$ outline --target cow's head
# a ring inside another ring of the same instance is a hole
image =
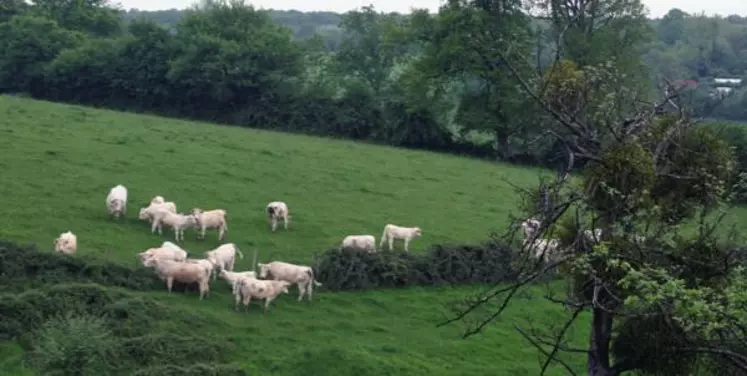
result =
[[[260,278],[267,278],[269,271],[270,268],[268,264],[258,263],[257,262],[258,269],[259,267],[259,272]]]

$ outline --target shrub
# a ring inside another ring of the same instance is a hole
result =
[[[28,351],[29,363],[42,373],[63,375],[109,374],[113,375],[128,374],[137,369],[158,366],[178,365],[184,368],[196,363],[217,364],[209,366],[221,371],[211,371],[204,374],[227,374],[232,368],[219,368],[218,363],[225,361],[230,354],[230,346],[225,338],[218,338],[209,333],[208,327],[217,325],[202,316],[160,304],[149,298],[131,296],[125,292],[94,284],[61,284],[27,291],[20,294],[5,294],[0,297],[0,311],[4,313],[0,324],[0,339],[18,339],[22,347]],[[52,372],[55,367],[65,372]],[[71,363],[63,367],[59,366],[65,362]],[[198,335],[191,333],[203,329]],[[90,336],[91,344],[86,342]],[[86,329],[79,328],[87,325]]]
[[[64,375],[77,376],[110,374],[111,366],[109,361],[112,356],[116,356],[114,350],[117,344],[112,332],[108,329],[106,320],[102,318],[88,315],[76,315],[69,311],[63,315],[51,319],[45,322],[40,330],[35,334],[32,352],[28,353],[29,365],[46,375]]]
[[[191,366],[185,367],[172,365],[166,366],[158,366],[141,369],[131,374],[131,376],[244,376],[249,375],[237,365],[222,365],[200,364],[196,364]]]
[[[375,253],[361,252],[351,249],[333,249],[324,253],[316,263],[316,276],[330,290],[343,290],[372,289],[382,287],[400,287],[412,285],[466,284],[477,283],[495,283],[515,279],[515,274],[511,267],[513,256],[513,250],[505,244],[495,241],[491,241],[482,244],[472,245],[436,245],[423,254],[383,251]]]

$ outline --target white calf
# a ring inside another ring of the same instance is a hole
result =
[[[143,220],[147,220],[150,222],[152,222],[157,214],[157,211],[161,210],[168,211],[173,213],[177,213],[177,208],[175,203],[171,202],[163,202],[161,203],[152,203],[147,207],[140,209],[139,214],[139,219]]]
[[[267,280],[263,280],[244,278],[240,278],[237,284],[237,288],[234,293],[235,298],[234,303],[234,309],[238,311],[238,305],[241,298],[243,295],[243,303],[245,307],[245,312],[248,312],[248,306],[252,297],[260,299],[265,299],[264,309],[263,314],[267,312],[270,302],[282,293],[287,294],[290,283],[286,281]]]
[[[146,267],[153,267],[161,277],[166,280],[167,288],[170,295],[172,290],[174,280],[184,283],[198,283],[200,291],[200,300],[202,300],[204,295],[209,293],[209,275],[203,266],[195,263],[179,262],[170,260],[160,259],[156,257],[150,257],[143,262]]]
[[[371,252],[376,252],[375,245],[375,237],[372,235],[348,235],[343,240],[339,250],[346,248],[361,250]]]
[[[237,252],[242,260],[244,256],[234,243],[226,243],[213,250],[204,252],[205,258],[209,260],[220,270],[233,271]]]
[[[233,272],[223,269],[219,272],[219,276],[223,279],[230,285],[231,285],[234,296],[236,292],[237,284],[241,278],[245,278],[256,279],[256,275],[254,271],[237,272]]]
[[[114,215],[115,219],[117,219],[121,216],[126,215],[126,209],[128,193],[127,189],[122,185],[117,185],[111,189],[106,199],[107,208],[110,215]]]
[[[77,236],[70,231],[61,234],[58,238],[54,240],[54,250],[59,253],[70,254],[74,254],[77,250]]]
[[[275,280],[283,280],[292,284],[296,283],[299,289],[299,296],[298,301],[302,300],[304,294],[308,294],[308,300],[312,301],[313,285],[321,286],[323,285],[315,280],[314,273],[311,267],[292,264],[278,261],[274,261],[266,264],[259,263],[257,264],[260,270],[260,278],[269,278]]]
[[[290,217],[288,208],[285,202],[278,201],[274,201],[269,203],[266,207],[266,211],[271,224],[271,228],[273,232],[276,230],[277,224],[279,219],[283,219],[284,225],[284,229],[287,230],[288,228],[288,220]]]
[[[218,229],[219,233],[219,240],[223,240],[228,229],[227,222],[227,214],[226,210],[220,209],[216,209],[208,211],[204,211],[199,208],[194,208],[191,213],[196,219],[201,230],[200,237],[204,240],[206,229]]]
[[[159,231],[159,236],[161,233],[161,223],[165,224],[171,227],[174,231],[176,241],[184,240],[184,230],[191,228],[196,228],[198,225],[196,218],[192,215],[186,215],[163,210],[158,210],[154,216],[152,228],[157,227]]]
[[[386,224],[380,242],[380,248],[383,247],[384,242],[388,240],[388,245],[390,252],[393,248],[393,243],[394,239],[404,239],[404,250],[409,253],[409,244],[411,240],[422,235],[422,230],[418,227],[403,227],[391,224]]]

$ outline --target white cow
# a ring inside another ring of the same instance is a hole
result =
[[[237,252],[242,260],[244,256],[234,243],[226,243],[212,250],[204,252],[205,258],[209,260],[220,270],[234,271],[235,262]]]
[[[198,283],[200,292],[200,300],[202,300],[204,295],[209,293],[209,275],[203,266],[195,263],[179,262],[163,259],[156,257],[151,257],[145,260],[144,265],[155,269],[161,278],[165,279],[169,293],[171,294],[174,280],[184,283]]]
[[[178,262],[182,262],[186,260],[188,255],[186,251],[173,244],[169,242],[165,242],[161,247],[155,248],[151,248],[145,251],[138,254],[141,261],[145,265],[145,260],[152,258],[156,258],[170,260]],[[171,245],[166,245],[168,243]]]
[[[175,202],[162,202],[160,203],[152,203],[147,207],[141,208],[139,212],[139,219],[143,220],[147,220],[150,222],[152,222],[157,211],[162,210],[168,211],[173,213],[177,213],[177,208]]]
[[[299,289],[299,296],[298,301],[302,300],[304,294],[308,294],[308,300],[312,301],[313,285],[321,286],[323,285],[315,280],[313,269],[308,266],[297,265],[278,261],[274,261],[266,264],[258,263],[260,274],[260,278],[269,278],[275,280],[283,280],[292,284],[296,283]]]
[[[232,287],[232,291],[235,296],[238,281],[243,278],[256,279],[256,274],[254,271],[234,272],[229,271],[222,269],[219,273],[219,277],[223,279]]]
[[[227,222],[227,211],[222,209],[217,209],[205,211],[199,208],[194,208],[191,213],[196,218],[198,225],[201,230],[200,237],[204,240],[206,229],[218,229],[219,233],[219,240],[223,240],[228,229]]]
[[[534,258],[538,259],[542,258],[543,262],[547,262],[552,259],[558,254],[559,242],[557,239],[545,239],[537,238],[539,227],[540,229],[541,222],[535,219],[529,219],[522,222],[521,225],[525,234],[525,238],[523,242],[524,247],[528,247],[529,250]]]
[[[54,240],[54,250],[59,253],[70,254],[74,254],[77,250],[77,236],[70,231],[67,231]]]
[[[216,280],[217,276],[217,275],[214,271],[215,266],[210,260],[204,259],[197,259],[187,258],[184,262],[192,263],[200,265],[205,269],[208,274],[209,279],[212,274],[212,280]]]
[[[530,236],[531,233],[532,237],[541,226],[541,221],[531,218],[525,221],[527,225],[522,224],[523,230],[524,228],[525,238]],[[588,241],[597,244],[601,241],[602,233],[602,229],[598,228],[591,230],[584,230],[584,235]]]
[[[178,213],[174,213],[164,210],[157,210],[155,213],[152,226],[158,228],[159,236],[161,233],[161,223],[166,224],[174,230],[175,237],[175,241],[184,240],[184,230],[191,228],[196,228],[198,225],[197,219],[192,215],[186,215]]]
[[[409,253],[409,244],[411,240],[422,235],[422,230],[418,227],[403,227],[391,224],[386,224],[380,242],[380,248],[383,247],[384,242],[388,240],[388,245],[390,252],[393,248],[393,243],[394,239],[404,239],[404,250]]]
[[[283,219],[284,225],[284,229],[287,230],[288,228],[288,222],[290,217],[288,207],[286,203],[279,201],[274,201],[269,203],[266,207],[266,211],[271,224],[271,228],[273,232],[275,231],[277,226],[278,220]]]
[[[106,199],[107,208],[110,215],[114,215],[115,219],[117,219],[121,216],[126,215],[126,209],[128,193],[127,189],[122,185],[117,185],[111,189]]]
[[[375,245],[376,241],[374,235],[348,235],[343,240],[339,249],[348,248],[366,251],[371,252],[376,252]]]
[[[267,312],[270,302],[282,293],[289,294],[288,288],[291,283],[281,280],[262,280],[245,278],[241,278],[237,283],[237,287],[234,293],[234,309],[238,311],[238,305],[242,297],[245,308],[245,312],[248,312],[248,306],[252,298],[265,299],[264,309],[263,314]]]

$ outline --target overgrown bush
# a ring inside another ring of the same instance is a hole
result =
[[[172,365],[164,366],[156,366],[139,370],[131,374],[131,376],[244,376],[248,374],[236,365],[222,365],[200,364],[196,364],[194,365],[185,367]]]
[[[713,133],[726,142],[734,151],[738,166],[739,175],[734,188],[734,197],[738,203],[747,203],[747,184],[744,180],[747,175],[747,130],[744,125],[738,124],[715,122],[703,124],[704,128]]]
[[[16,339],[26,351],[29,364],[42,374],[71,375],[105,374],[110,375],[128,375],[140,369],[171,366],[187,367],[187,374],[196,374],[205,367],[205,374],[232,375],[237,368],[219,364],[228,361],[231,349],[225,338],[218,338],[210,334],[208,327],[217,324],[201,316],[158,303],[149,298],[131,296],[126,292],[95,284],[60,284],[27,291],[20,294],[0,294],[0,339],[10,340]],[[199,363],[211,364],[209,366],[191,366]],[[198,335],[190,332],[202,329]]]
[[[414,285],[465,284],[480,283],[493,283],[513,280],[516,274],[512,268],[513,251],[508,245],[495,241],[491,241],[482,244],[470,245],[436,245],[423,254],[383,251],[375,253],[362,252],[351,249],[332,249],[323,254],[317,262],[317,277],[327,289],[336,290],[372,289],[382,287],[398,287]]]
[[[88,315],[76,315],[69,311],[63,315],[51,319],[45,322],[40,330],[34,334],[33,348],[28,357],[31,366],[46,375],[80,376],[109,374],[112,367],[110,359],[117,356],[115,350],[117,342],[105,319]]]

